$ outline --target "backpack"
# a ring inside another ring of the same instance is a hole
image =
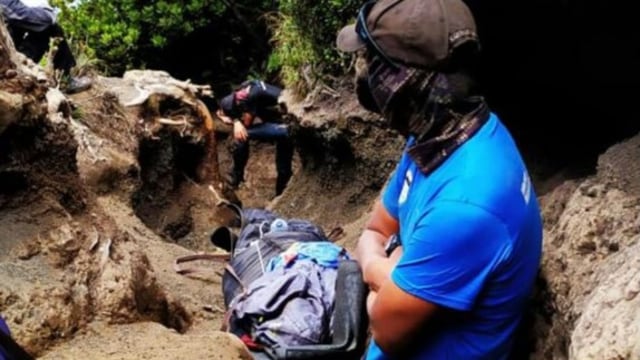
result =
[[[229,262],[222,279],[224,301],[226,306],[250,284],[264,274],[266,266],[274,257],[283,252],[295,242],[329,241],[321,228],[309,221],[301,219],[286,219],[287,229],[283,231],[269,231],[272,223],[277,220],[283,220],[273,212],[261,209],[248,209],[242,211],[242,228],[232,249]]]
[[[256,359],[357,359],[362,355],[366,336],[366,309],[365,305],[366,291],[360,268],[356,262],[348,259],[348,254],[337,251],[328,255],[340,258],[331,274],[332,288],[329,294],[334,302],[325,315],[321,316],[324,324],[331,336],[321,343],[306,345],[287,344],[263,341],[256,343],[247,331],[248,325],[237,319],[243,301],[263,302],[265,306],[259,305],[260,310],[283,301],[289,301],[297,296],[288,294],[283,298],[276,299],[275,293],[283,286],[282,278],[272,272],[264,272],[269,267],[283,266],[283,254],[295,244],[300,244],[308,250],[317,250],[317,244],[322,250],[320,257],[329,249],[341,249],[331,241],[342,234],[342,228],[335,228],[327,236],[321,228],[309,220],[294,218],[285,219],[273,212],[262,209],[242,209],[236,208],[240,222],[238,235],[228,227],[216,228],[212,233],[210,239],[213,244],[228,251],[228,255],[190,255],[186,260],[207,258],[225,261],[225,270],[222,277],[222,290],[226,309],[224,329],[236,335],[249,347]],[[176,272],[189,273],[192,269],[177,267],[181,261],[176,260]],[[260,296],[250,297],[262,281]],[[294,339],[296,334],[290,332],[288,339]],[[300,314],[304,317],[312,318],[311,314]]]

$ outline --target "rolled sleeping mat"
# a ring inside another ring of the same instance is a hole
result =
[[[359,265],[353,260],[342,260],[339,265],[335,288],[336,297],[332,319],[332,328],[333,336],[332,343],[328,344],[268,348],[263,352],[254,352],[255,359],[290,360],[298,359],[329,360],[356,360],[361,358],[365,350],[368,322],[366,311],[366,301],[367,291]]]
[[[230,253],[233,248],[234,250],[238,237],[235,233],[234,233],[226,226],[220,226],[212,231],[210,238],[211,243],[215,246],[225,250]]]

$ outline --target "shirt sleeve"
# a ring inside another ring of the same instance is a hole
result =
[[[445,201],[433,207],[427,211],[408,239],[403,239],[403,254],[392,274],[393,282],[404,291],[432,303],[458,310],[470,310],[485,284],[500,260],[503,252],[510,245],[507,229],[497,217],[483,209],[470,204]]]
[[[404,186],[408,171],[410,171],[412,162],[406,151],[414,142],[414,138],[409,138],[406,144],[400,160],[397,165],[382,193],[382,204],[392,217],[399,220],[399,203],[402,191]],[[405,185],[410,186],[410,181]]]
[[[243,113],[248,113],[254,116],[256,116],[256,110],[255,101],[250,97],[238,103],[239,115],[237,116],[239,116]]]
[[[399,212],[399,206],[398,201],[403,184],[404,176],[404,169],[402,166],[402,161],[396,167],[387,184],[383,191],[382,198],[382,203],[384,207],[393,218],[398,219],[399,217],[398,210]]]

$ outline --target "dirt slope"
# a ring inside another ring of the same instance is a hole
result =
[[[220,174],[230,168],[227,130],[220,126],[215,136],[206,130],[207,118],[198,108],[198,88],[159,72],[133,72],[122,78],[97,78],[94,88],[66,99],[31,63],[13,51],[4,34],[0,33],[0,162],[0,309],[18,341],[42,359],[189,359],[196,358],[247,359],[246,350],[237,340],[217,330],[222,325],[223,305],[220,289],[221,264],[206,263],[206,272],[189,277],[176,274],[173,268],[175,258],[198,251],[214,251],[207,239],[212,228],[229,222],[233,215],[218,203],[222,197],[251,207],[269,207],[285,216],[311,219],[327,230],[341,226],[345,235],[339,242],[352,250],[374,202],[394,166],[404,141],[388,129],[380,118],[359,108],[349,84],[303,101],[287,100],[296,148],[293,177],[285,193],[273,200],[275,178],[273,145],[254,143],[247,170],[247,182],[235,193],[222,186]],[[545,249],[539,284],[531,311],[535,321],[527,324],[520,358],[545,359],[640,359],[638,344],[638,245],[640,202],[638,136],[608,149],[590,176],[570,177],[564,172],[535,179],[545,218]],[[534,156],[527,159],[536,167],[545,161]]]
[[[242,358],[244,349],[232,338],[216,330],[222,325],[223,305],[220,289],[221,264],[201,264],[210,270],[194,276],[177,275],[173,269],[175,258],[198,251],[214,251],[207,239],[212,229],[231,220],[230,210],[218,206],[221,197],[253,207],[270,207],[286,216],[311,218],[327,229],[342,225],[346,235],[341,242],[351,245],[362,227],[363,217],[386,179],[402,141],[386,129],[368,128],[366,121],[376,121],[370,114],[356,111],[352,100],[336,121],[333,114],[313,113],[314,122],[300,122],[302,118],[291,118],[296,138],[295,175],[284,195],[272,201],[275,180],[273,145],[255,143],[248,167],[247,183],[235,193],[229,193],[220,182],[218,172],[203,177],[202,164],[210,164],[208,148],[214,145],[222,173],[230,166],[224,128],[212,139],[203,134],[207,119],[197,110],[197,87],[155,71],[127,73],[122,79],[97,77],[91,90],[65,98],[45,74],[36,77],[37,68],[8,45],[1,50],[16,60],[3,63],[1,93],[5,110],[0,135],[0,180],[3,185],[0,194],[0,309],[18,341],[36,356],[48,359],[69,358],[115,359],[196,358],[213,356],[222,359]],[[373,140],[386,146],[375,149],[370,146]]]

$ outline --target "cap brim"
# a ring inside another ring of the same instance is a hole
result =
[[[355,30],[355,23],[344,27],[338,34],[336,42],[338,49],[343,52],[354,52],[363,48],[365,44],[358,35]]]

